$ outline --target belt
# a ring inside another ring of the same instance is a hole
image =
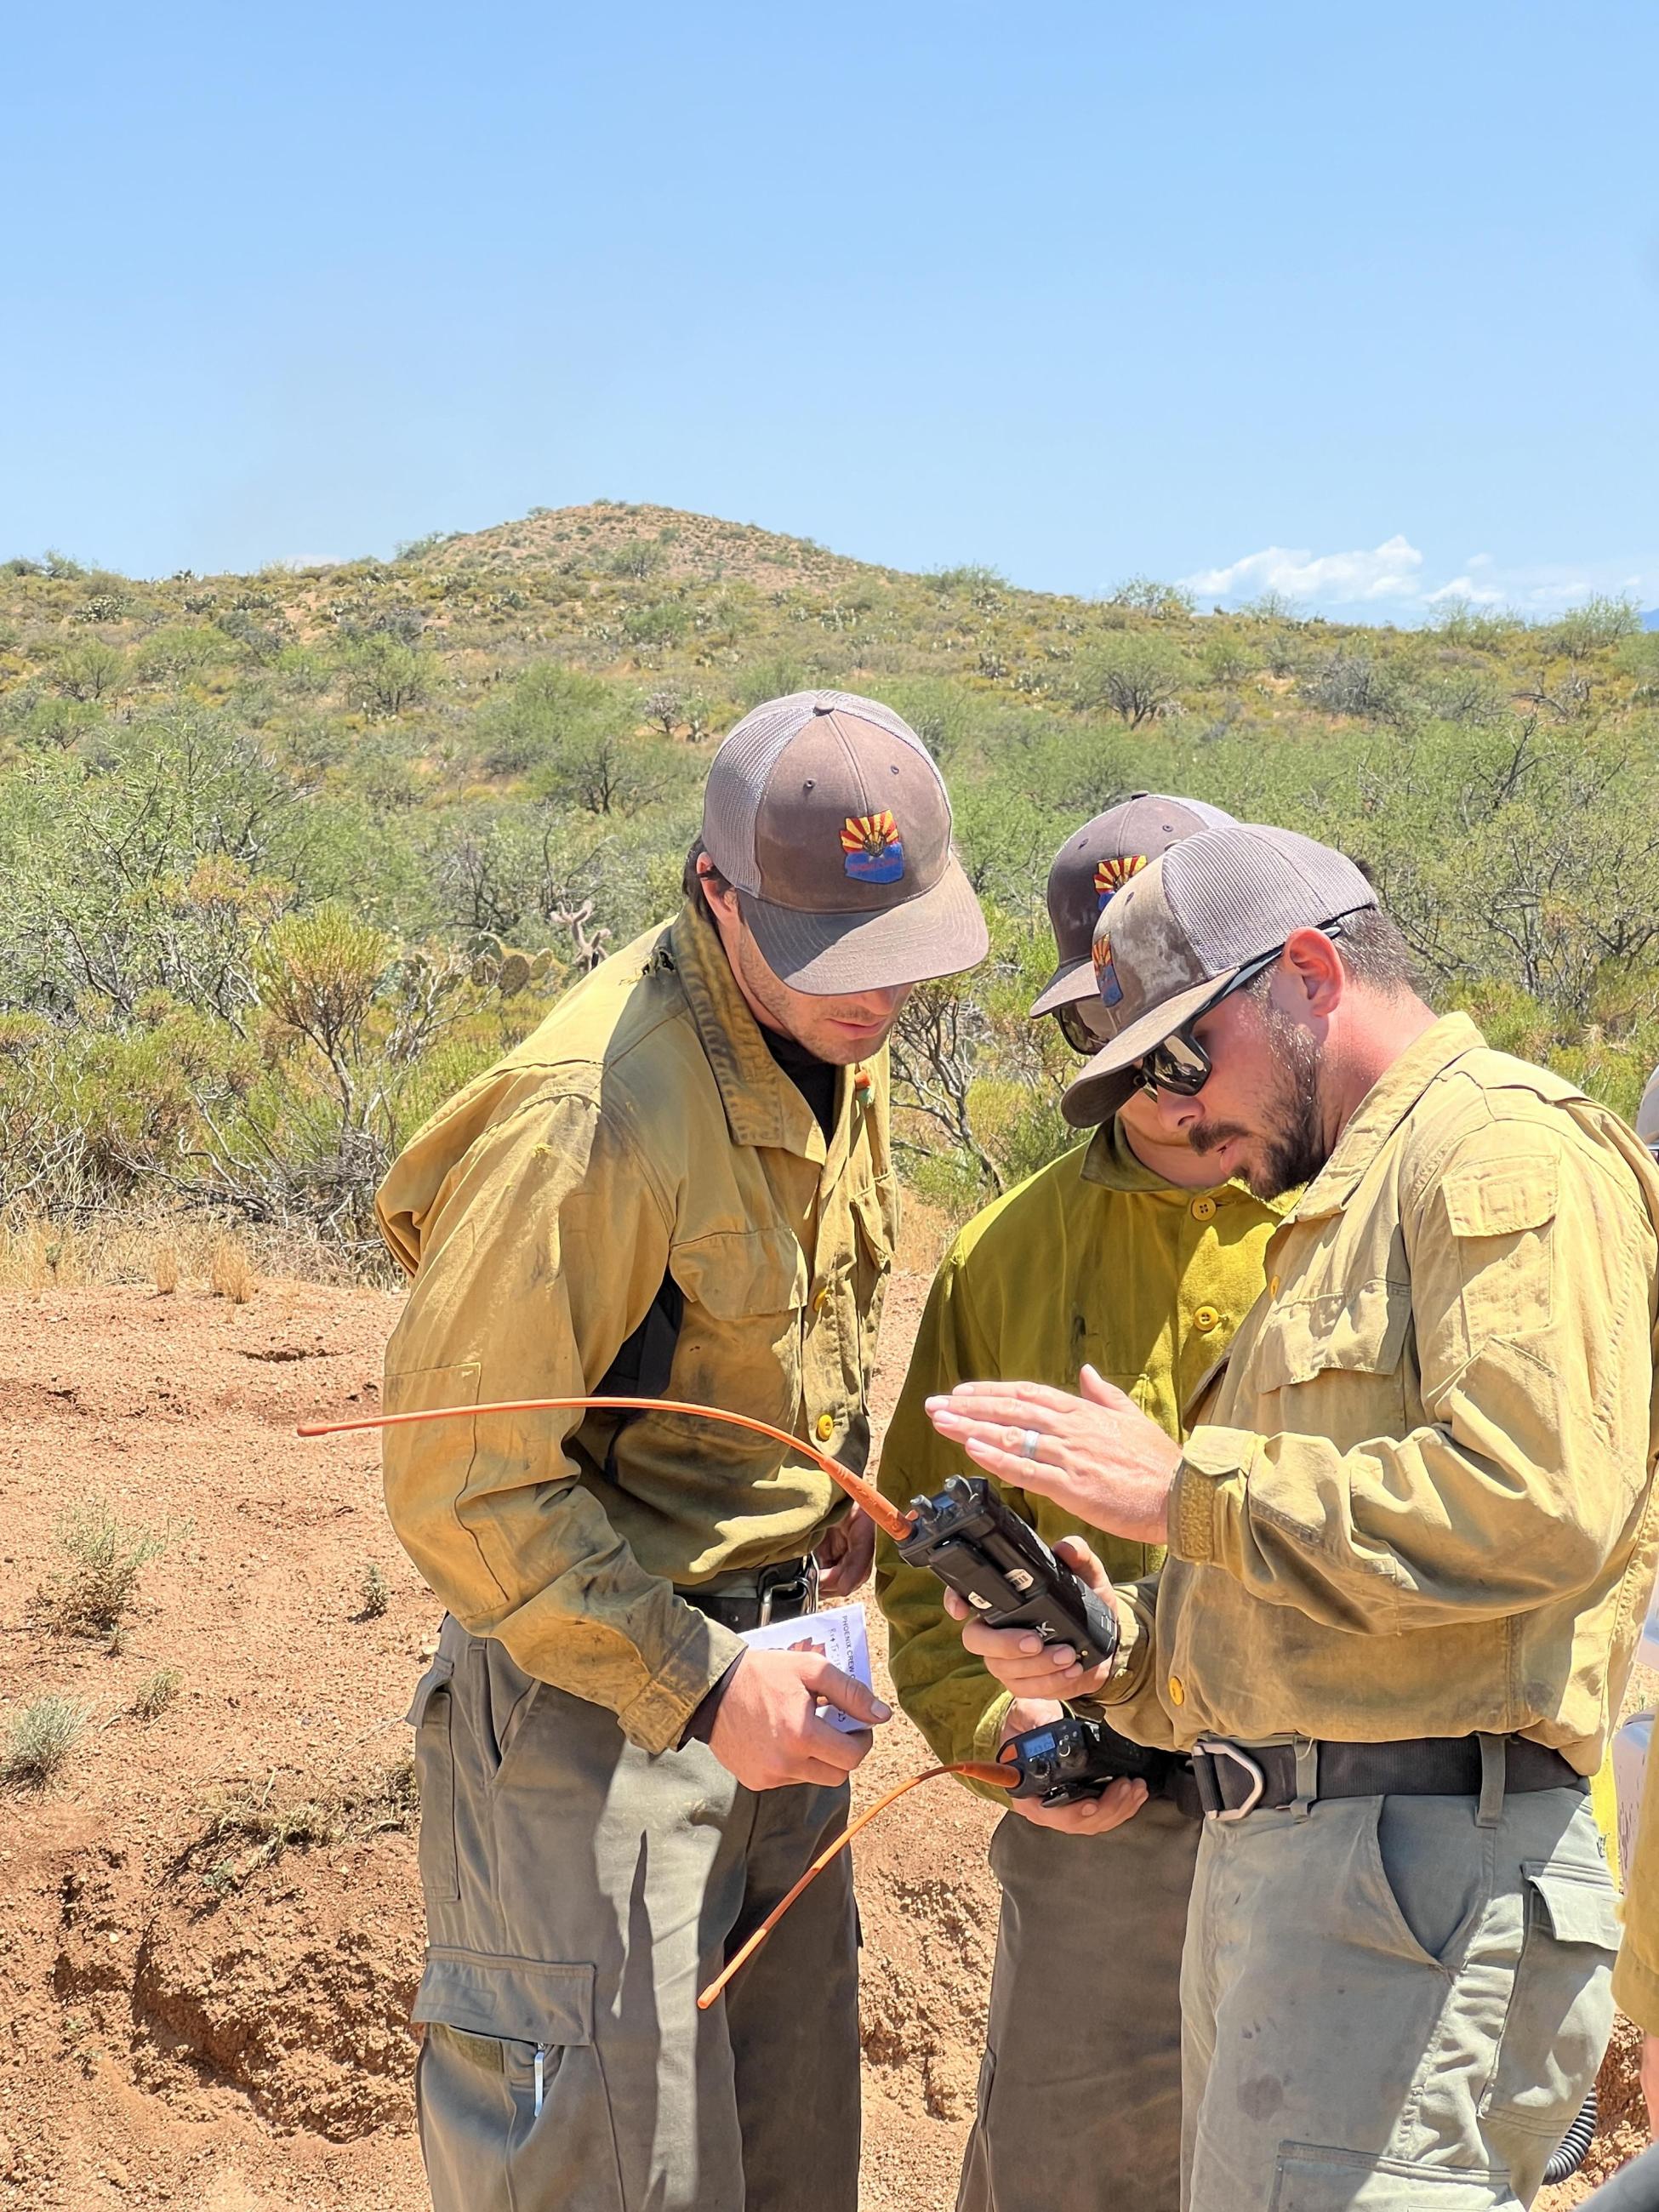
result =
[[[818,1569],[815,1557],[807,1557],[763,1566],[749,1573],[725,1580],[719,1587],[677,1588],[678,1595],[735,1632],[742,1633],[775,1620],[790,1620],[817,1611]]]
[[[1246,1746],[1216,1738],[1203,1739],[1192,1751],[1190,1773],[1178,1771],[1165,1784],[1164,1793],[1188,1815],[1223,1822],[1237,1821],[1254,1811],[1281,1808],[1297,1802],[1395,1795],[1480,1796],[1484,1765],[1480,1736],[1414,1739],[1381,1743],[1316,1742],[1302,1747],[1304,1759],[1312,1753],[1311,1788],[1298,1784],[1297,1744]],[[1565,1788],[1587,1792],[1589,1783],[1559,1753],[1528,1739],[1509,1735],[1493,1740],[1504,1747],[1505,1792],[1524,1793]]]

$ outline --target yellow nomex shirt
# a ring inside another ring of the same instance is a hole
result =
[[[1517,1733],[1558,1748],[1583,1773],[1596,1768],[1620,1696],[1659,1542],[1650,1485],[1656,1432],[1652,1348],[1659,1306],[1659,1174],[1626,1125],[1553,1075],[1488,1048],[1465,1016],[1435,1022],[1371,1090],[1267,1250],[1268,1295],[1250,1317],[1188,1435],[1170,1506],[1170,1555],[1104,1708],[1138,1735],[1170,1721],[1182,1747],[1211,1733],[1248,1742],[1292,1735],[1350,1741]]]
[[[1081,1365],[1091,1363],[1176,1438],[1182,1435],[1179,1409],[1221,1356],[1263,1286],[1265,1246],[1291,1200],[1264,1205],[1236,1184],[1206,1191],[1176,1189],[1135,1158],[1115,1121],[988,1207],[962,1231],[941,1265],[930,1294],[903,1388],[883,1447],[878,1483],[896,1504],[939,1490],[951,1474],[981,1472],[933,1430],[923,1401],[967,1380],[1029,1380],[1075,1390]],[[878,1548],[878,1590],[890,1627],[890,1662],[901,1701],[942,1760],[993,1758],[1009,1698],[961,1643],[961,1626],[944,1613],[941,1583],[929,1570],[906,1565],[884,1537]],[[1051,1545],[1067,1534],[1083,1534],[1115,1577],[1137,1577],[1157,1565],[1162,1553],[1090,1529],[1043,1497],[1004,1487],[1003,1494]]]
[[[867,1382],[896,1229],[886,1054],[842,1073],[830,1139],[773,1056],[739,992],[713,923],[689,904],[672,927],[650,931],[578,984],[529,1038],[437,1112],[393,1166],[376,1200],[383,1236],[415,1281],[386,1355],[387,1410],[591,1394],[672,1278],[684,1300],[665,1396],[748,1414],[815,1440],[856,1470],[868,1456]],[[395,1530],[436,1595],[468,1631],[498,1639],[523,1671],[615,1711],[629,1741],[652,1753],[676,1745],[701,1699],[744,1647],[674,1590],[807,1553],[846,1502],[822,1469],[763,1438],[681,1415],[537,1413],[392,1428],[383,1440],[386,1498]]]

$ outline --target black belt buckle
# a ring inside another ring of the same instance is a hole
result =
[[[1260,1804],[1266,1790],[1266,1777],[1260,1764],[1241,1747],[1224,1739],[1204,1738],[1195,1744],[1191,1755],[1193,1772],[1205,1820],[1230,1824],[1243,1820]],[[1249,1791],[1243,1804],[1229,1805],[1220,1786],[1218,1762],[1224,1759],[1239,1769],[1249,1778]]]
[[[756,1578],[759,1626],[765,1627],[775,1618],[787,1620],[817,1611],[819,1571],[816,1556],[804,1559],[758,1569]]]

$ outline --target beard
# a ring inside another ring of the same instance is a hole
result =
[[[1328,1162],[1331,1150],[1322,1131],[1320,1075],[1321,1049],[1309,1031],[1265,1000],[1259,1004],[1263,1024],[1280,1061],[1277,1084],[1264,1104],[1264,1127],[1259,1139],[1264,1154],[1259,1168],[1240,1164],[1239,1178],[1257,1199],[1270,1201],[1310,1182]],[[1255,1133],[1237,1124],[1201,1125],[1190,1139],[1194,1151],[1202,1156],[1233,1138],[1249,1139]]]

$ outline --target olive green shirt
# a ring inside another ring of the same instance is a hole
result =
[[[1183,1747],[1209,1732],[1250,1742],[1295,1735],[1355,1741],[1517,1732],[1559,1749],[1584,1774],[1595,1771],[1617,1710],[1659,1547],[1650,1479],[1656,1434],[1652,1352],[1659,1305],[1659,1174],[1632,1133],[1558,1077],[1486,1048],[1471,1021],[1455,1014],[1429,1027],[1367,1095],[1267,1251],[1268,1293],[1242,1330],[1188,1436],[1170,1504],[1170,1557],[1103,1701],[1119,1723],[1142,1735],[1170,1721]]]
[[[1266,1206],[1234,1184],[1207,1191],[1177,1190],[1136,1159],[1115,1121],[988,1207],[962,1231],[936,1275],[880,1462],[879,1486],[897,1504],[938,1491],[951,1473],[981,1473],[932,1428],[923,1401],[967,1380],[1030,1380],[1075,1390],[1081,1365],[1091,1363],[1174,1437],[1182,1436],[1181,1407],[1224,1351],[1264,1285],[1264,1249],[1289,1200]],[[890,1626],[890,1662],[901,1702],[942,1760],[994,1758],[1010,1698],[962,1645],[961,1626],[944,1613],[942,1584],[930,1571],[906,1565],[886,1538],[878,1545],[878,1592]],[[1136,1577],[1157,1566],[1162,1553],[1090,1529],[1045,1498],[1004,1487],[1003,1494],[1050,1544],[1066,1534],[1083,1534],[1115,1577]]]
[[[592,1393],[672,1275],[684,1305],[665,1396],[752,1415],[812,1440],[856,1470],[868,1456],[867,1381],[896,1224],[886,1054],[842,1073],[830,1138],[766,1048],[709,921],[688,907],[671,927],[649,932],[572,988],[532,1036],[438,1111],[393,1166],[376,1200],[382,1234],[415,1281],[386,1355],[387,1410]],[[614,1711],[630,1741],[653,1753],[676,1744],[700,1701],[743,1647],[675,1590],[808,1552],[846,1501],[821,1468],[762,1437],[681,1415],[530,1413],[388,1429],[384,1437],[385,1496],[396,1532],[435,1593],[470,1632],[497,1638],[525,1672]]]

